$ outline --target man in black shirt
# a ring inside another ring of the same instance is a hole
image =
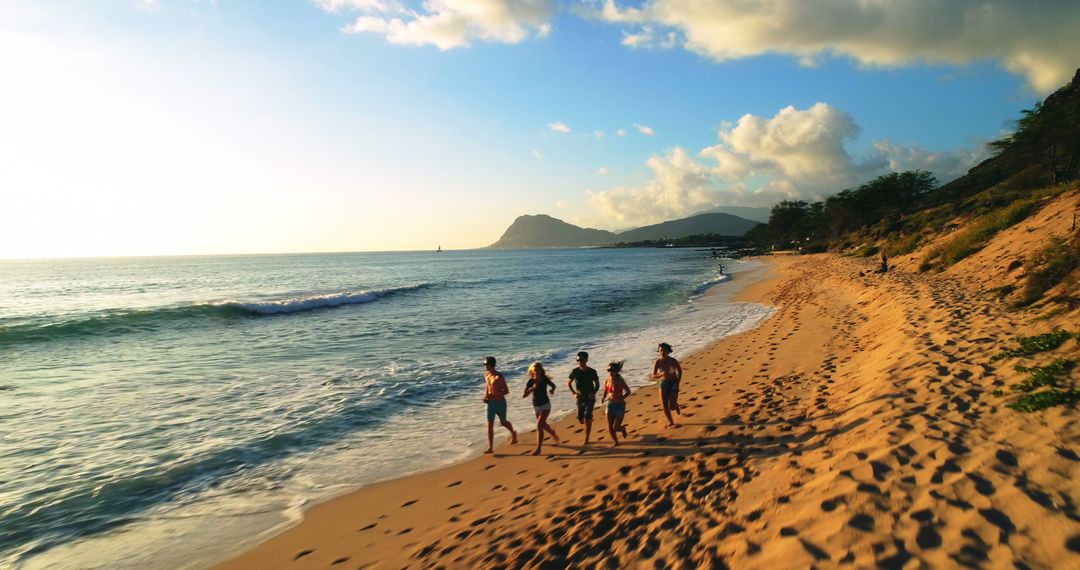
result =
[[[596,394],[600,387],[599,378],[596,370],[587,366],[588,352],[581,351],[577,355],[578,366],[569,373],[568,389],[575,394],[577,401],[577,416],[579,423],[584,423],[585,427],[584,445],[588,445],[592,424],[593,411],[596,399]]]

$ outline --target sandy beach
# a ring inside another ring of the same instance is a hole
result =
[[[1029,415],[1006,408],[993,391],[1021,380],[1013,359],[990,362],[1016,335],[1042,333],[1067,324],[1013,312],[957,278],[897,272],[860,275],[871,267],[866,260],[819,255],[769,258],[767,276],[740,292],[737,299],[775,305],[775,314],[753,331],[723,339],[684,360],[680,427],[665,428],[655,389],[641,389],[628,400],[629,440],[612,449],[599,408],[592,446],[580,448],[580,428],[572,417],[554,424],[564,445],[545,446],[543,457],[531,457],[535,434],[524,434],[520,443],[452,467],[374,485],[309,509],[303,522],[219,567],[223,568],[578,567],[772,568],[791,567],[1080,567],[1080,437],[1074,409],[1060,407]],[[1038,363],[1078,351],[1075,339],[1037,358]]]

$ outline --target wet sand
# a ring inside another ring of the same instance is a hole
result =
[[[309,509],[303,522],[221,566],[225,568],[576,567],[729,567],[740,568],[821,567],[984,567],[1080,568],[1080,432],[1075,409],[1061,408],[1026,415],[1005,408],[992,391],[1021,380],[1013,359],[989,362],[1015,335],[1045,332],[1053,325],[1007,312],[987,294],[971,291],[956,279],[899,273],[859,276],[871,266],[866,261],[822,255],[771,258],[769,277],[742,290],[737,299],[774,305],[778,311],[757,329],[724,339],[684,360],[679,428],[666,428],[655,388],[641,389],[628,400],[629,439],[612,449],[603,413],[598,405],[593,445],[582,448],[580,428],[573,417],[554,424],[565,444],[545,447],[543,456],[532,457],[535,433],[524,434],[520,443],[448,468],[373,485]],[[1074,340],[1037,362],[1078,352]]]

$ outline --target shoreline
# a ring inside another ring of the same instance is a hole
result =
[[[439,489],[458,487],[433,485],[451,479],[451,484],[465,476],[458,471],[475,472],[475,463],[484,463],[484,471],[495,469],[485,461],[502,458],[527,458],[535,461],[550,460],[562,454],[580,454],[577,446],[568,445],[567,435],[576,429],[577,423],[573,411],[550,422],[564,442],[563,446],[551,446],[551,436],[544,438],[544,450],[539,458],[528,455],[535,442],[536,424],[532,421],[515,424],[519,436],[517,446],[512,446],[504,430],[496,424],[496,449],[494,454],[476,454],[457,462],[435,467],[429,471],[413,472],[374,482],[304,508],[299,521],[270,530],[265,539],[219,563],[213,568],[264,568],[275,563],[267,559],[269,547],[276,553],[276,542],[295,532],[308,533],[308,525],[318,525],[318,529],[312,529],[317,535],[325,529],[327,517],[336,520],[356,504],[378,505],[377,497],[390,497],[388,508],[400,491],[412,485]],[[776,278],[774,264],[767,258],[754,258],[760,265],[716,284],[704,291],[703,298],[721,298],[729,302],[756,302],[772,285]],[[627,406],[626,420],[630,422],[632,410],[637,417],[644,406],[659,407],[654,383],[638,386],[626,400]],[[609,445],[604,407],[597,400],[590,447],[602,451]],[[704,352],[721,340],[746,333],[742,332],[716,339],[680,361],[685,366],[692,361],[694,355]],[[558,389],[565,390],[564,382],[557,380]],[[482,422],[478,424],[477,433],[483,433]],[[579,433],[573,433],[572,441],[582,437]],[[769,320],[770,314],[755,326]],[[631,429],[631,439],[636,431]]]
[[[508,451],[511,445],[504,429],[496,425],[496,445],[494,455],[471,455],[457,462],[438,466],[429,470],[404,473],[398,476],[369,483],[340,495],[306,506],[298,521],[285,523],[270,530],[252,547],[234,554],[229,558],[214,565],[213,568],[264,568],[265,560],[250,563],[245,560],[252,556],[262,558],[263,549],[279,538],[311,523],[315,512],[333,506],[334,517],[347,500],[350,506],[357,502],[370,503],[371,496],[384,490],[391,494],[408,481],[418,478],[417,485],[429,484],[427,479],[434,476],[441,481],[443,472],[452,471],[486,459],[506,457],[528,457],[535,460],[550,459],[554,452],[566,452],[567,434],[578,425],[572,410],[550,422],[563,439],[564,446],[552,446],[550,436],[545,438],[544,453],[539,457],[529,456],[535,442],[535,422],[518,420],[519,443]],[[718,298],[725,302],[756,302],[762,291],[768,290],[770,279],[775,279],[774,264],[767,258],[753,258],[762,265],[739,272],[707,289],[700,297],[714,299]],[[590,446],[601,449],[609,445],[604,408],[597,400]],[[627,400],[628,406],[627,421],[631,418],[630,412],[636,406],[648,405],[644,401],[657,399],[654,383],[636,386]],[[695,355],[707,350],[714,344],[724,339],[744,333],[744,331],[714,339],[682,360],[684,367]],[[565,390],[564,382],[557,380],[558,389]],[[760,326],[773,315],[769,315],[754,326]],[[480,422],[477,433],[482,433],[483,427]],[[569,453],[578,454],[575,446]],[[574,432],[575,441],[582,436]],[[599,368],[602,383],[605,377]]]
[[[883,567],[981,565],[1064,567],[1080,563],[1080,488],[1080,426],[1075,409],[1057,408],[1029,416],[1006,408],[991,392],[1022,379],[1011,363],[989,361],[1018,335],[1043,332],[1052,325],[1026,320],[952,278],[896,272],[861,276],[867,261],[813,254],[770,259],[766,276],[737,292],[734,300],[767,303],[777,310],[754,329],[723,338],[685,358],[680,427],[665,429],[655,390],[640,390],[629,398],[626,420],[631,436],[618,448],[608,448],[604,413],[595,414],[594,444],[581,454],[577,445],[545,446],[543,457],[528,456],[535,440],[527,433],[518,445],[450,467],[375,484],[310,508],[301,523],[218,566],[222,568],[428,567],[653,565],[758,568],[826,566]],[[572,417],[553,424],[562,437],[580,438]],[[1043,356],[1049,360],[1076,351],[1074,340]]]

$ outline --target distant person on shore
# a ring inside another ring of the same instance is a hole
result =
[[[882,249],[880,256],[880,263],[877,273],[886,273],[888,270],[888,260],[886,252]]]
[[[670,356],[673,351],[671,345],[662,341],[658,346],[659,358],[654,362],[651,378],[659,380],[660,394],[664,412],[671,428],[676,425],[672,418],[671,411],[681,415],[681,411],[678,402],[679,387],[683,371],[679,362],[674,358]]]
[[[489,447],[484,453],[493,453],[494,423],[496,416],[500,421],[500,425],[510,431],[512,438],[511,444],[517,444],[517,435],[511,423],[506,419],[507,405],[505,398],[509,391],[506,381],[502,374],[496,370],[496,358],[488,355],[484,358],[485,376],[485,392],[483,400],[487,407],[487,432]]]
[[[547,419],[552,409],[548,389],[550,394],[554,394],[556,387],[547,375],[541,362],[534,362],[528,369],[529,379],[525,387],[523,398],[532,395],[532,401],[537,420],[537,443],[533,455],[540,455],[545,431],[551,434],[557,444],[561,443],[554,429],[548,424]]]
[[[584,424],[585,428],[584,445],[588,445],[592,426],[593,411],[596,400],[596,394],[600,388],[598,373],[587,365],[589,354],[583,351],[577,354],[578,366],[569,373],[568,389],[575,394],[577,401],[577,417],[579,424]]]
[[[621,432],[623,438],[627,438],[627,430],[623,425],[626,409],[625,399],[632,393],[622,377],[621,372],[623,361],[616,361],[609,364],[607,369],[609,377],[605,384],[604,393],[601,401],[610,400],[607,406],[607,420],[609,433],[613,442],[612,446],[617,446],[619,442],[615,432]]]

